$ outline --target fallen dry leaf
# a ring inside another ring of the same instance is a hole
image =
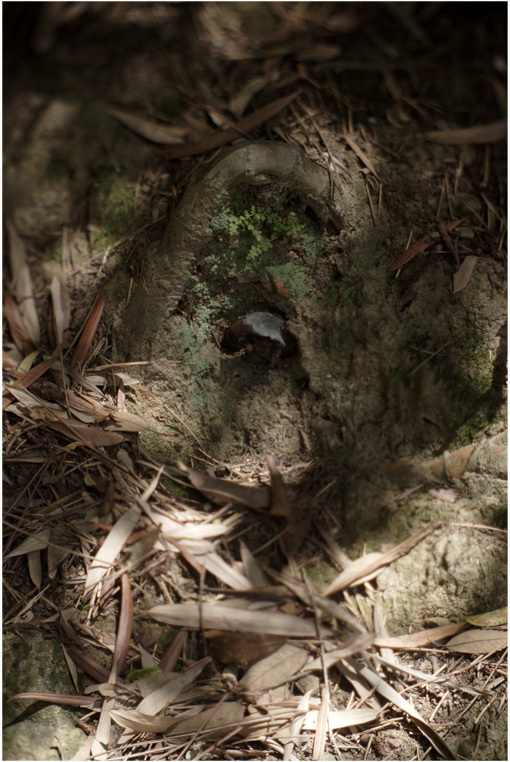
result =
[[[465,258],[462,263],[460,268],[453,274],[453,294],[457,293],[463,290],[468,284],[471,278],[475,266],[478,260],[477,256],[470,255]]]
[[[407,552],[415,545],[440,526],[440,520],[436,520],[428,525],[411,537],[388,551],[381,553],[372,553],[358,559],[351,564],[343,571],[338,576],[322,593],[323,596],[332,595],[340,590],[353,585],[358,584],[374,576],[386,565]]]
[[[373,175],[381,182],[383,182],[374,167],[371,161],[362,150],[349,135],[344,134],[344,139],[350,147],[362,162]]]
[[[100,699],[89,696],[79,695],[55,694],[50,694],[34,692],[26,692],[17,694],[9,698],[8,702],[16,700],[22,700],[26,699],[38,701],[43,701],[47,703],[58,704],[76,707],[81,707],[89,709],[98,708],[100,705]]]
[[[461,145],[472,144],[491,143],[496,142],[505,138],[507,134],[507,120],[503,119],[498,121],[484,125],[461,129],[453,130],[445,130],[433,131],[425,133],[424,137],[431,141],[440,143]]]
[[[446,645],[449,650],[462,653],[477,654],[489,653],[494,651],[501,650],[508,647],[508,634],[506,630],[475,629],[463,632],[451,639]]]
[[[105,294],[101,292],[96,299],[84,327],[82,331],[70,364],[72,368],[77,365],[81,367],[85,362],[89,350],[95,335],[104,308],[105,300]]]
[[[389,701],[403,711],[406,712],[433,746],[438,751],[448,760],[456,758],[453,753],[444,740],[439,735],[423,718],[414,708],[411,703],[404,698],[385,681],[379,674],[368,667],[357,663],[354,659],[348,658],[345,663],[353,670],[357,672],[384,698]]]
[[[315,623],[292,615],[284,614],[272,610],[262,609],[244,609],[231,607],[224,604],[205,603],[201,604],[166,604],[155,606],[146,612],[158,621],[173,625],[186,627],[264,633],[294,637],[317,637]]]
[[[137,506],[133,506],[121,516],[113,526],[97,553],[89,569],[85,583],[84,591],[87,592],[93,588],[103,577],[109,571],[124,547],[127,540],[131,534],[139,519],[141,511]]]
[[[461,630],[466,627],[466,622],[459,622],[425,630],[401,636],[389,637],[376,637],[374,641],[374,645],[381,648],[417,648],[425,646],[451,636],[457,633]]]
[[[261,659],[249,668],[239,682],[240,687],[250,691],[263,691],[282,684],[301,671],[309,658],[308,652],[304,649],[287,643],[266,657]]]
[[[287,641],[285,636],[270,635],[263,633],[235,632],[222,632],[208,641],[208,653],[222,663],[248,663],[267,656],[276,651]]]
[[[390,271],[398,270],[414,258],[418,254],[426,250],[430,246],[431,242],[430,236],[426,236],[419,239],[415,242],[399,257],[394,261],[390,267]]]
[[[229,702],[227,701],[220,705],[212,708],[207,708],[195,715],[179,722],[168,732],[168,736],[173,739],[177,737],[188,740],[191,736],[202,728],[200,736],[214,737],[216,736],[220,737],[240,724],[244,717],[245,713],[245,708],[243,704],[239,702]]]
[[[270,504],[270,491],[268,487],[245,486],[228,480],[209,476],[195,469],[187,469],[186,473],[192,485],[214,503],[220,505],[225,505],[229,503],[233,503],[257,510],[261,510],[269,508]]]
[[[19,304],[19,310],[28,333],[28,337],[34,346],[38,346],[40,339],[40,329],[33,291],[31,275],[27,260],[25,246],[12,223],[7,219],[6,224],[9,237],[9,256],[13,281],[13,290]]]
[[[117,120],[139,135],[150,141],[160,144],[181,144],[188,131],[187,129],[179,126],[157,124],[149,120],[129,113],[125,111],[113,108],[107,108],[106,111]]]
[[[270,475],[271,481],[270,491],[271,495],[271,504],[270,511],[271,515],[284,517],[288,521],[291,515],[291,508],[283,479],[277,468],[274,460],[272,456],[268,455],[266,459]]]
[[[210,658],[206,657],[183,672],[171,674],[167,673],[167,681],[143,699],[137,706],[137,711],[148,716],[153,716],[162,711],[182,693],[184,689],[191,685],[200,674],[208,662],[210,662]]]
[[[506,606],[500,609],[479,615],[469,616],[465,618],[467,622],[477,627],[493,627],[506,624],[508,619],[508,607]]]
[[[114,684],[121,671],[126,659],[129,648],[132,631],[133,619],[133,602],[131,590],[131,585],[127,574],[125,572],[121,578],[121,600],[120,613],[118,621],[116,641],[109,681]]]
[[[219,147],[227,144],[244,133],[248,133],[274,116],[288,105],[295,99],[299,93],[298,91],[288,96],[278,99],[247,116],[237,122],[236,128],[221,130],[197,143],[186,143],[175,148],[171,148],[165,155],[170,159],[181,158],[209,152]]]
[[[33,350],[33,344],[29,337],[29,332],[16,302],[10,292],[5,292],[3,310],[8,325],[11,336],[16,346],[24,358]]]

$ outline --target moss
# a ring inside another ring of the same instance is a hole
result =
[[[317,560],[312,564],[306,566],[305,571],[307,576],[310,580],[316,590],[320,591],[324,589],[334,580],[338,573],[333,567],[326,563],[322,563]]]
[[[134,187],[128,183],[115,176],[108,175],[100,181],[91,206],[92,210],[91,215],[96,228],[93,244],[95,249],[102,250],[113,244],[131,229],[134,205]]]

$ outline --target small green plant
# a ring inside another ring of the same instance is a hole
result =
[[[244,236],[253,241],[247,253],[247,260],[255,260],[272,249],[274,240],[282,236],[292,236],[302,231],[304,226],[298,219],[295,212],[290,212],[286,219],[266,207],[257,207],[252,205],[250,209],[246,209],[239,214],[231,212],[228,216],[228,229],[231,236]]]

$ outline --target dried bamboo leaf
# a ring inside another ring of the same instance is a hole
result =
[[[330,696],[327,684],[322,686],[321,695],[321,702],[318,712],[317,710],[315,733],[312,754],[312,760],[321,760],[323,757],[325,747],[330,703]]]
[[[208,652],[214,658],[223,663],[248,663],[267,656],[276,651],[286,642],[286,637],[259,633],[237,632],[224,632],[208,640]]]
[[[52,300],[53,316],[53,320],[56,339],[59,346],[62,345],[64,331],[69,327],[64,310],[62,292],[62,281],[55,276],[50,285],[50,292]]]
[[[137,711],[142,714],[149,716],[153,716],[162,711],[182,693],[185,688],[192,684],[202,671],[206,664],[210,662],[210,658],[207,657],[183,672],[175,675],[167,675],[167,682],[155,690],[143,699],[137,706]]]
[[[72,440],[76,439],[101,447],[106,447],[115,445],[124,441],[124,436],[117,432],[108,432],[101,428],[84,423],[67,419],[67,422],[55,422],[51,424],[53,428],[59,431]]]
[[[244,576],[241,572],[227,564],[215,550],[202,556],[200,560],[208,571],[219,579],[233,589],[240,591],[248,590],[252,588],[252,584],[248,578]]]
[[[508,620],[508,607],[506,606],[500,609],[479,615],[471,616],[466,617],[466,622],[477,627],[493,627],[506,624]]]
[[[381,648],[418,648],[438,641],[445,638],[450,637],[466,627],[466,622],[454,623],[406,635],[393,637],[376,637],[374,641],[375,646]]]
[[[245,575],[253,587],[263,587],[269,584],[266,576],[253,555],[241,540],[240,545],[241,556],[243,568]]]
[[[306,715],[302,713],[308,712],[309,708],[310,699],[313,689],[309,689],[301,698],[297,707],[297,716],[291,721],[290,725],[278,731],[276,735],[279,741],[285,744],[285,746],[283,758],[284,762],[290,759],[294,745],[299,742],[301,732]]]
[[[42,569],[40,549],[28,552],[27,557],[29,575],[34,585],[38,588],[40,587],[42,580]]]
[[[43,701],[47,703],[57,704],[90,709],[97,708],[100,704],[100,699],[82,695],[50,694],[34,692],[27,692],[14,695],[8,699],[8,703],[15,700],[22,700],[26,699],[39,701]]]
[[[44,549],[47,548],[50,537],[50,529],[44,529],[32,535],[30,535],[21,542],[19,546],[5,556],[5,558],[13,557]]]
[[[108,682],[109,676],[109,671],[98,662],[83,651],[83,647],[75,645],[68,645],[67,648],[69,656],[71,657],[78,667],[95,680],[101,683],[104,683]]]
[[[105,428],[109,431],[115,431],[136,432],[148,430],[150,429],[150,424],[145,421],[139,416],[133,413],[114,410],[110,411],[110,417],[113,419],[114,423],[109,423]]]
[[[105,300],[105,294],[101,293],[97,297],[92,308],[89,316],[82,331],[70,364],[73,369],[76,365],[83,366],[86,360],[88,352],[92,343],[104,308]]]
[[[111,716],[114,722],[127,730],[139,733],[163,733],[182,721],[181,717],[188,715],[196,709],[184,711],[177,716],[162,716],[156,717],[144,715],[135,709],[130,709],[119,708],[111,710]]]
[[[120,673],[125,662],[129,648],[132,630],[133,620],[133,602],[130,582],[127,574],[123,574],[121,578],[121,605],[118,623],[116,641],[110,676],[110,682],[115,683],[117,677]]]
[[[215,504],[222,505],[233,503],[257,510],[266,509],[270,507],[270,492],[268,487],[258,487],[241,485],[231,481],[215,477],[211,477],[195,469],[187,469],[187,475],[193,486]]]
[[[29,337],[29,332],[16,302],[10,293],[6,292],[4,296],[3,312],[7,322],[12,339],[23,357],[30,353],[33,348],[33,344]]]
[[[12,223],[7,219],[6,224],[9,237],[9,256],[14,285],[14,292],[19,304],[19,311],[28,332],[28,337],[34,346],[38,345],[40,340],[40,329],[35,300],[33,294],[32,281],[28,265],[25,246]]]
[[[87,578],[85,584],[85,592],[90,591],[101,579],[108,572],[122,550],[127,540],[137,523],[141,513],[141,511],[138,507],[134,506],[121,516],[112,528],[96,555],[88,571]]]
[[[425,236],[416,241],[401,255],[393,262],[389,269],[392,271],[398,270],[414,258],[418,254],[426,250],[431,243],[430,236]]]
[[[374,642],[374,633],[365,633],[356,636],[346,643],[340,648],[325,653],[323,657],[319,657],[315,659],[304,668],[308,671],[322,670],[323,659],[325,665],[328,669],[342,659],[352,656],[360,651],[370,647]]]
[[[274,116],[291,103],[300,92],[297,91],[289,96],[287,96],[276,100],[240,120],[235,127],[225,130],[221,130],[213,135],[208,137],[197,143],[186,143],[181,146],[171,149],[166,154],[168,159],[181,158],[209,152],[230,142],[241,134],[247,133]]]
[[[99,719],[95,734],[92,742],[91,753],[93,758],[101,756],[105,754],[110,740],[111,718],[111,710],[115,707],[116,703],[115,700],[109,699],[105,699],[103,702]]]
[[[166,144],[181,144],[188,131],[187,129],[179,126],[157,124],[146,119],[115,108],[105,108],[106,112],[133,131],[146,139],[155,143]]]
[[[398,693],[382,678],[377,673],[365,666],[359,664],[353,659],[349,658],[345,660],[348,665],[357,672],[382,696],[403,711],[406,712],[437,751],[447,759],[454,759],[455,756],[446,743],[439,735],[422,717],[414,708],[411,704]]]
[[[271,654],[260,660],[250,667],[239,682],[240,686],[249,691],[260,691],[269,689],[283,683],[299,672],[300,672],[310,657],[306,650],[287,643]]]
[[[148,614],[158,621],[173,625],[199,628],[253,632],[281,635],[292,637],[311,637],[315,638],[317,634],[314,622],[304,620],[296,616],[276,612],[234,608],[225,605],[206,603],[200,606],[196,604],[165,604],[156,606],[148,610]]]
[[[218,707],[207,708],[192,717],[179,722],[171,730],[167,735],[172,739],[177,736],[188,739],[203,726],[202,730],[199,737],[206,736],[216,736],[220,737],[227,732],[241,723],[244,717],[245,711],[244,705],[239,702],[230,702],[226,701]]]
[[[422,672],[418,670],[412,669],[400,663],[396,663],[388,660],[381,656],[372,653],[370,658],[387,667],[391,670],[403,673],[415,678],[421,682],[427,683],[432,682],[437,683],[453,690],[460,690],[474,696],[480,696],[484,695],[482,691],[479,691],[471,687],[453,683],[441,676]]]
[[[406,553],[415,545],[440,526],[441,520],[435,520],[414,535],[388,551],[380,554],[370,554],[360,559],[360,567],[354,567],[355,562],[349,565],[322,593],[323,596],[332,595],[340,590],[358,583],[363,579],[367,579],[369,575],[374,576],[385,566]],[[362,563],[363,559],[371,556],[371,563]],[[360,571],[364,573],[361,576]]]
[[[504,139],[507,134],[507,120],[503,119],[498,121],[484,125],[480,125],[468,128],[453,130],[445,130],[433,131],[425,133],[424,137],[430,141],[447,144],[463,145],[470,144],[492,143]]]
[[[501,650],[508,647],[508,634],[506,630],[499,630],[477,629],[463,632],[451,639],[446,645],[449,650],[462,653],[476,654],[489,653],[494,651]]]
[[[260,91],[265,86],[269,79],[269,76],[267,75],[253,77],[234,95],[230,97],[229,105],[230,111],[239,119],[242,115],[256,93]]]
[[[270,513],[274,516],[280,516],[289,521],[291,516],[291,508],[282,476],[278,470],[272,456],[268,455],[266,458],[271,480],[270,492],[271,496],[271,504]]]
[[[460,268],[453,274],[453,294],[457,293],[463,290],[468,284],[478,260],[478,256],[470,255],[465,258],[462,263]]]
[[[363,708],[359,709],[330,711],[327,717],[327,721],[330,729],[333,730],[365,724],[375,721],[380,713],[378,710]],[[303,726],[303,730],[315,730],[317,726],[318,710],[309,710],[305,716]]]
[[[344,139],[346,142],[362,162],[373,175],[381,182],[383,182],[374,167],[371,161],[359,146],[355,142],[349,135],[343,135]]]

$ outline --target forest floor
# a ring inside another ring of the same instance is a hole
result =
[[[507,477],[506,6],[502,3],[97,3],[4,5],[4,197],[6,257],[4,263],[4,699],[25,693],[4,708],[4,759],[507,759],[506,642]],[[143,323],[161,296],[169,269],[158,270],[160,244],[187,187],[200,181],[231,146],[250,139],[295,146],[327,172],[343,213],[326,218],[281,182],[258,195],[251,189],[211,220],[209,245],[187,268],[177,301],[161,323]],[[260,336],[240,345],[234,333],[239,320],[259,310],[292,336],[290,356]]]

